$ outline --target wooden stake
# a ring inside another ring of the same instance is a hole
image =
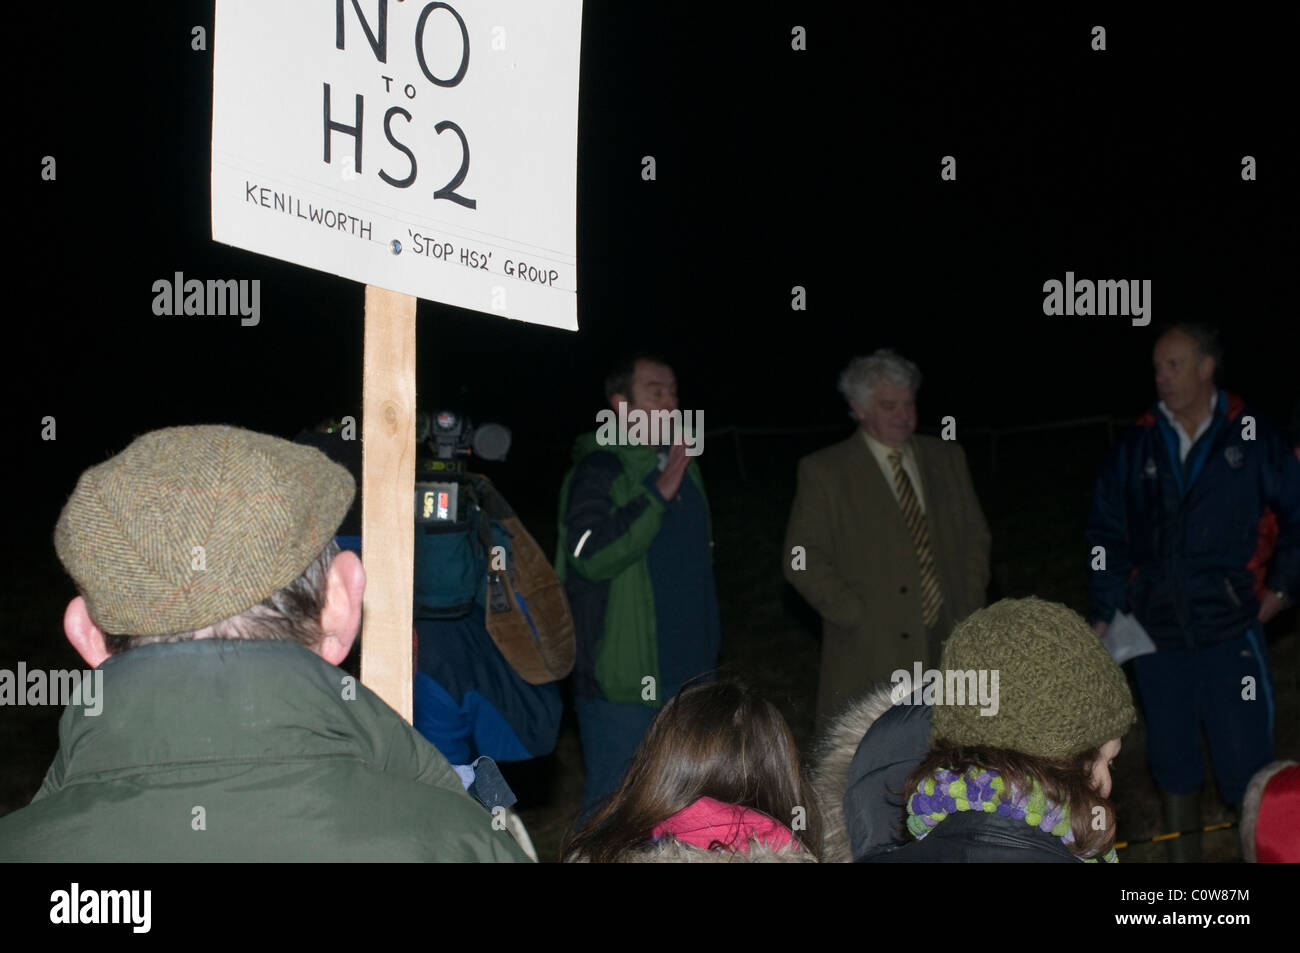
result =
[[[363,560],[367,578],[363,606],[361,680],[410,723],[413,704],[413,563],[415,454],[415,337],[416,297],[366,285],[363,372],[363,435],[362,534]]]

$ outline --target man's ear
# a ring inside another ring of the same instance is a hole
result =
[[[69,603],[64,615],[64,631],[69,642],[87,664],[96,669],[109,655],[102,630],[97,627],[89,615],[83,596],[78,596]]]
[[[861,405],[854,401],[850,401],[852,416],[860,423],[864,420],[865,414]]]
[[[629,410],[632,408],[632,399],[626,395],[620,393],[616,393],[610,396],[609,401],[610,407],[617,413],[620,403],[627,403]]]
[[[317,654],[332,664],[340,665],[348,656],[359,630],[366,577],[359,557],[351,550],[342,550],[331,563],[326,582],[326,600],[321,616],[321,628],[325,636],[316,648]]]
[[[1207,382],[1213,379],[1216,368],[1216,360],[1212,357],[1207,355],[1202,357],[1198,364],[1197,370],[1199,379],[1203,382]]]

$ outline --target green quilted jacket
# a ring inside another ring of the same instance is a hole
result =
[[[0,819],[0,861],[528,861],[509,834],[467,794],[445,758],[375,694],[310,651],[293,643],[202,640],[143,646],[103,662],[102,712],[92,717],[80,706],[68,706],[60,722],[60,748],[32,804]]]
[[[562,582],[572,571],[590,582],[608,584],[609,594],[605,617],[600,622],[601,637],[596,651],[594,676],[608,701],[661,707],[665,698],[646,699],[643,680],[648,673],[658,679],[659,670],[653,587],[646,556],[663,520],[664,504],[644,487],[644,481],[659,465],[657,449],[644,446],[599,444],[594,431],[575,440],[572,466],[564,478],[560,494],[555,569]],[[617,510],[637,498],[646,498],[647,506],[619,540],[597,551],[573,557],[566,521],[570,500],[570,490],[577,468],[589,454],[608,451],[617,457],[623,469],[610,488],[609,507]],[[699,465],[692,459],[685,470],[699,491],[707,512],[708,502]],[[584,664],[580,651],[578,665]]]

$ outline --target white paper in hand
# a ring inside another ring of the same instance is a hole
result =
[[[1117,664],[1121,665],[1133,658],[1156,652],[1156,647],[1144,629],[1134,616],[1117,610],[1102,641],[1104,646]]]

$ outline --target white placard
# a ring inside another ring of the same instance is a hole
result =
[[[217,0],[213,40],[212,232],[214,240],[395,291],[534,323],[576,330],[576,159],[581,0]]]
[[[1121,665],[1133,658],[1156,652],[1156,647],[1139,621],[1132,615],[1116,609],[1103,640],[1103,645],[1117,664]]]

